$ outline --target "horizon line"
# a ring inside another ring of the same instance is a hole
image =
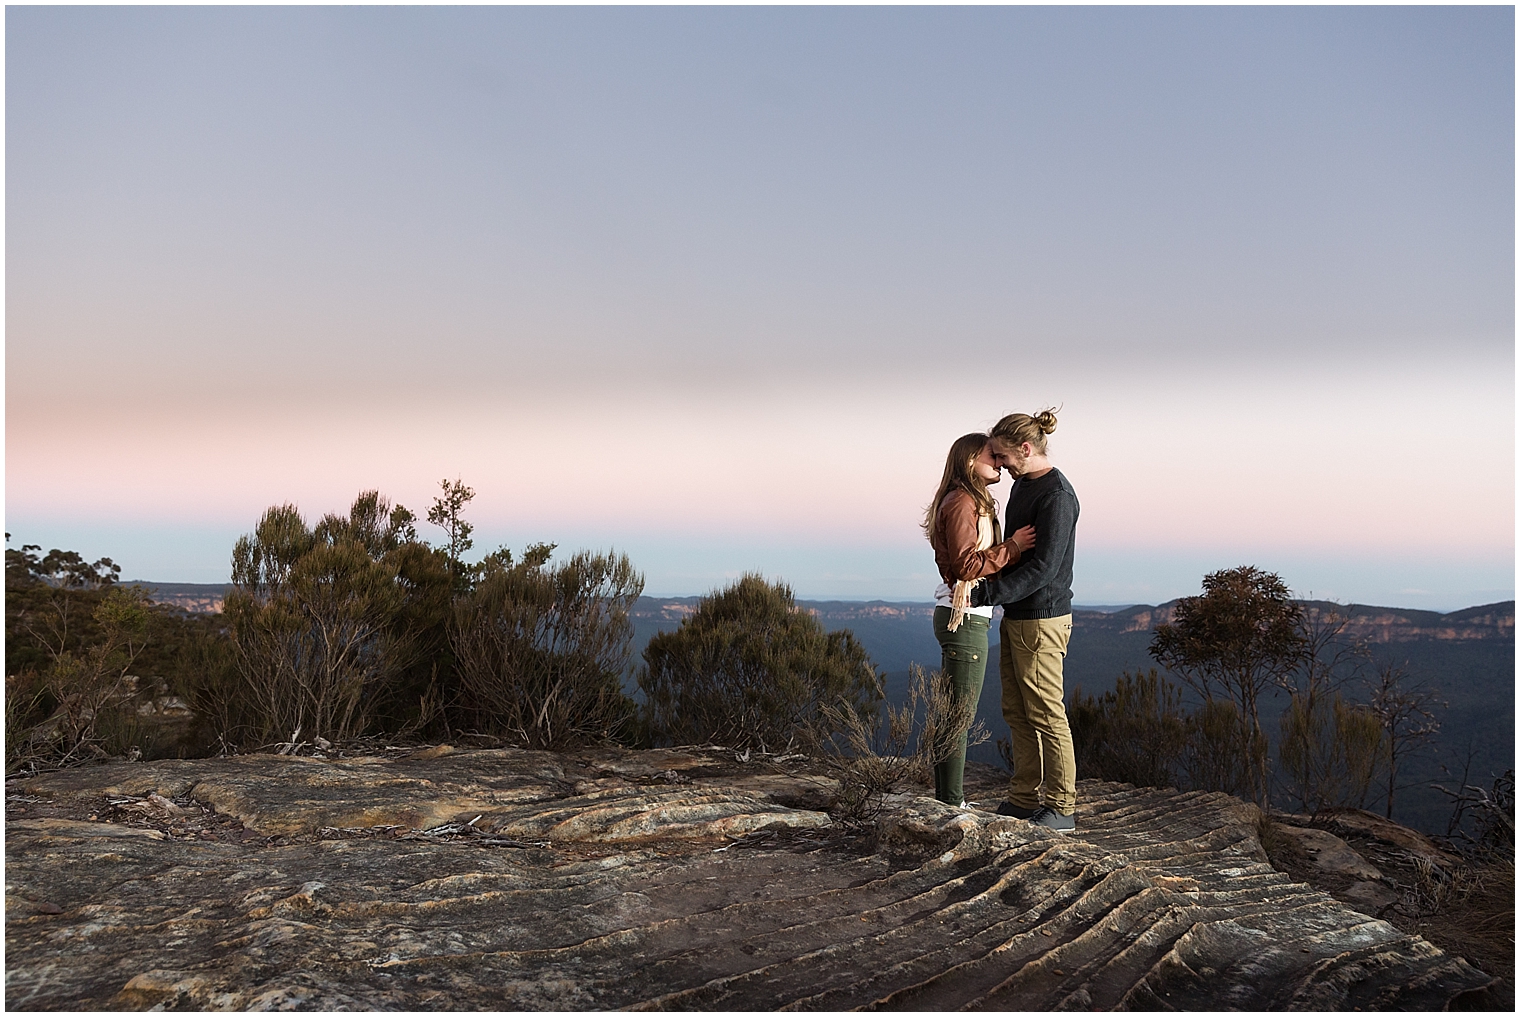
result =
[[[1345,602],[1307,597],[1289,598],[1302,603],[1331,603],[1346,607],[1364,607],[1445,615],[1485,607],[1494,607],[1516,603],[1513,595],[1505,599],[1455,608],[1446,611],[1353,601]],[[933,606],[933,600],[891,600],[880,597],[871,598],[812,596],[796,596],[797,602],[861,604],[880,604],[894,606]],[[1105,603],[1096,602],[1072,603],[1072,609],[1092,610],[1113,613],[1133,607],[1160,607],[1186,598],[1179,597],[1153,604],[1141,602]],[[236,585],[230,582],[210,583],[124,579],[116,581],[118,585],[201,587],[223,589]],[[711,595],[712,591],[696,594],[640,594],[640,599],[663,600],[697,600]]]

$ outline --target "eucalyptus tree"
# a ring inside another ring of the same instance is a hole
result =
[[[1246,750],[1251,794],[1263,806],[1269,799],[1267,740],[1260,718],[1260,701],[1270,688],[1281,685],[1294,670],[1302,666],[1309,646],[1301,630],[1301,609],[1280,577],[1250,565],[1210,573],[1203,578],[1203,595],[1179,600],[1170,623],[1157,626],[1149,651],[1157,662],[1178,676],[1210,705],[1221,701],[1238,713],[1238,736]]]

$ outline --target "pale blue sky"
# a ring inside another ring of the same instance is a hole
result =
[[[114,556],[142,578],[207,582],[225,577],[231,542],[268,504],[292,499],[315,516],[374,486],[420,510],[443,474],[474,483],[481,540],[629,548],[656,593],[699,593],[739,569],[762,568],[813,596],[927,597],[932,564],[912,525],[951,439],[1010,411],[1064,405],[1052,453],[1083,496],[1078,599],[1154,601],[1193,592],[1203,569],[1255,560],[1307,593],[1448,608],[1514,595],[1514,33],[1512,8],[12,8],[7,11],[7,527],[18,539]]]

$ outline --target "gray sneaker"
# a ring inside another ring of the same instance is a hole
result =
[[[1040,826],[1058,833],[1068,834],[1074,832],[1076,826],[1074,815],[1062,815],[1051,808],[1041,806],[1029,819],[1035,825]]]
[[[996,813],[1002,816],[1009,816],[1022,820],[1031,820],[1041,810],[1037,808],[1025,808],[1006,801],[997,806]]]

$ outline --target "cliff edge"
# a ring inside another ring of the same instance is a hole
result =
[[[446,746],[400,755],[331,759],[267,756],[115,764],[10,781],[7,790],[7,1007],[11,1009],[959,1009],[1440,1009],[1494,981],[1473,966],[1272,868],[1261,848],[1257,809],[1226,796],[1084,782],[1075,836],[1061,836],[981,810],[957,811],[915,794],[891,798],[873,839],[847,834],[827,816],[832,784],[797,756],[740,761],[724,750],[583,751],[453,750]]]

